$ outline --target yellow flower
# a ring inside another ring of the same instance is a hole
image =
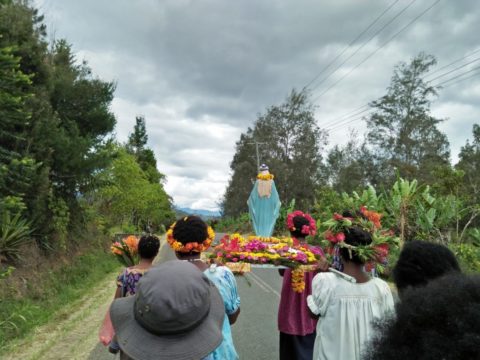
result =
[[[274,175],[272,174],[258,174],[257,177],[257,179],[262,180],[272,180],[274,179]]]
[[[302,293],[303,292],[305,288],[304,273],[303,269],[297,268],[299,269],[295,269],[292,271],[291,284],[293,290],[298,293]]]

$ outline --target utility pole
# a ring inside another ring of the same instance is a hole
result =
[[[260,162],[259,149],[259,145],[267,144],[264,142],[259,142],[255,141],[248,144],[255,144],[256,150],[257,167],[257,171],[259,170],[260,166]]]

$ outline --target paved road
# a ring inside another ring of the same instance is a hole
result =
[[[281,278],[276,269],[255,269],[250,273],[245,275],[245,278],[237,277],[237,281],[241,298],[241,313],[236,324],[233,325],[233,334],[235,345],[241,359],[250,360],[271,360],[278,359],[278,346],[277,313],[281,288]],[[251,284],[251,286],[247,283],[247,279]]]

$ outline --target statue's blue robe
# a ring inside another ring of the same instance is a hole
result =
[[[247,204],[248,204],[250,217],[256,236],[270,237],[273,232],[276,220],[279,214],[281,204],[277,190],[274,182],[272,181],[271,197],[260,197],[257,188],[259,180],[256,180],[254,187],[249,197]]]

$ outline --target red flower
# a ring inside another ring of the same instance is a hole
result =
[[[341,215],[337,213],[334,213],[333,218],[333,219],[337,221],[342,220],[345,218]]]
[[[375,248],[377,255],[382,258],[386,258],[388,256],[389,250],[389,245],[385,243],[383,244],[377,245]]]
[[[334,234],[329,230],[328,229],[325,233],[325,239],[331,242],[336,242],[336,238]]]

